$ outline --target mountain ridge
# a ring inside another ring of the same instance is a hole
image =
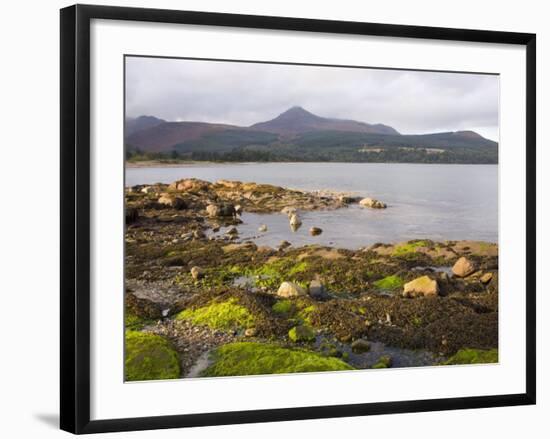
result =
[[[171,122],[152,116],[143,116],[127,119],[125,143],[128,156],[155,155],[188,158],[200,160],[249,160],[284,161],[288,160],[351,161],[389,161],[412,160],[423,162],[497,163],[498,159],[498,144],[471,130],[421,134],[401,134],[392,127],[382,124],[372,124],[345,119],[327,118],[316,115],[298,106],[294,106],[270,120],[246,126],[194,121]]]

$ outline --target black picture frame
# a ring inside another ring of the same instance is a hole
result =
[[[184,11],[83,5],[74,5],[61,10],[60,28],[61,140],[61,274],[60,423],[61,429],[77,434],[167,428],[357,416],[535,404],[536,398],[536,284],[536,246],[535,164],[536,158],[536,34],[351,22]],[[90,23],[92,19],[121,20],[296,31],[472,42],[511,44],[526,46],[526,145],[527,149],[526,270],[526,393],[503,395],[291,408],[217,413],[188,414],[120,419],[90,420],[90,148]]]

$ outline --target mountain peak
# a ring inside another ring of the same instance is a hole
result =
[[[250,127],[254,129],[285,135],[292,135],[315,131],[346,131],[367,133],[390,134],[398,135],[399,133],[391,127],[379,124],[373,125],[357,121],[320,117],[306,110],[300,106],[292,106],[287,110],[271,120],[255,124]]]
[[[288,117],[297,118],[295,117],[305,118],[320,119],[320,117],[315,115],[312,113],[304,109],[303,107],[299,106],[293,106],[288,109],[275,118],[276,119],[283,117],[285,118]]]

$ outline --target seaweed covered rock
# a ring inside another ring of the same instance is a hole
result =
[[[180,303],[182,311],[176,316],[176,320],[185,320],[195,325],[207,326],[211,329],[225,331],[244,331],[249,328],[255,328],[257,336],[270,338],[276,336],[282,337],[286,336],[291,325],[285,320],[278,317],[271,307],[276,303],[272,294],[252,293],[246,290],[232,289],[219,291],[214,289],[202,293]]]
[[[135,294],[131,292],[126,292],[125,297],[125,305],[127,312],[138,317],[148,319],[160,319],[163,315],[163,306],[159,303],[147,298],[139,297]]]
[[[315,279],[310,282],[309,287],[309,295],[313,298],[317,300],[324,300],[330,297],[321,281],[317,279]]]
[[[289,332],[288,335],[290,340],[294,342],[307,342],[314,341],[316,335],[314,330],[310,326],[304,325],[294,326]]]
[[[237,376],[290,373],[353,370],[352,366],[337,358],[323,356],[315,352],[299,349],[286,348],[273,344],[269,344],[245,342],[227,344],[216,349],[211,356],[212,364],[203,372],[202,376]]]
[[[458,300],[460,296],[439,297],[428,300],[411,300],[397,299],[390,297],[378,297],[365,302],[364,309],[364,317],[373,324],[368,329],[369,338],[389,345],[410,349],[424,349],[434,352],[452,354],[466,347],[481,349],[490,349],[498,346],[498,303],[496,295],[488,294],[480,294],[479,298],[471,296],[468,301]],[[391,319],[390,325],[385,318],[389,315]]]
[[[353,352],[358,353],[362,353],[366,352],[370,350],[370,343],[365,339],[363,338],[355,340],[351,345],[351,348]]]
[[[444,363],[446,365],[471,364],[481,364],[494,363],[498,362],[498,350],[496,349],[485,350],[479,349],[461,349]]]
[[[172,379],[179,378],[180,374],[180,368],[178,356],[176,352],[169,341],[160,336],[152,334],[135,331],[126,331],[125,336],[125,379],[128,381],[137,381],[163,379]]]
[[[318,328],[322,328],[333,333],[338,340],[344,342],[349,342],[353,339],[360,338],[366,334],[367,328],[364,317],[356,312],[355,306],[354,302],[341,300],[332,300],[327,302],[319,302],[312,308],[308,314],[308,320],[313,327]]]
[[[391,367],[392,363],[392,359],[391,356],[386,355],[382,355],[378,360],[372,367],[372,369],[380,369],[387,368]]]
[[[194,324],[207,326],[213,329],[229,330],[230,329],[244,329],[252,326],[255,322],[255,318],[246,307],[239,304],[236,299],[231,298],[225,301],[214,301],[205,306],[192,309],[186,309],[179,313],[176,319],[183,320],[188,320]]]
[[[408,297],[431,296],[437,296],[439,293],[439,287],[437,281],[426,275],[415,279],[409,282],[404,285],[403,294],[404,297]]]

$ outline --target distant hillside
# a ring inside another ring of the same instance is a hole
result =
[[[205,136],[222,131],[226,132],[239,128],[235,126],[197,122],[164,122],[153,127],[135,132],[126,137],[126,144],[133,149],[137,149],[148,152],[169,152],[175,149],[175,146],[190,141],[198,141]]]
[[[126,131],[126,136],[133,134],[135,132],[153,127],[161,124],[166,122],[165,120],[157,118],[153,116],[140,116],[136,118],[130,118],[126,119],[125,127]]]
[[[199,122],[168,122],[149,116],[135,118],[131,130],[127,129],[126,144],[127,158],[133,160],[168,158],[220,161],[337,161],[360,162],[483,163],[498,163],[498,144],[472,131],[462,131],[415,135],[401,135],[393,128],[380,124],[373,125],[354,121],[319,117],[299,107],[293,107],[274,119],[247,127]]]

